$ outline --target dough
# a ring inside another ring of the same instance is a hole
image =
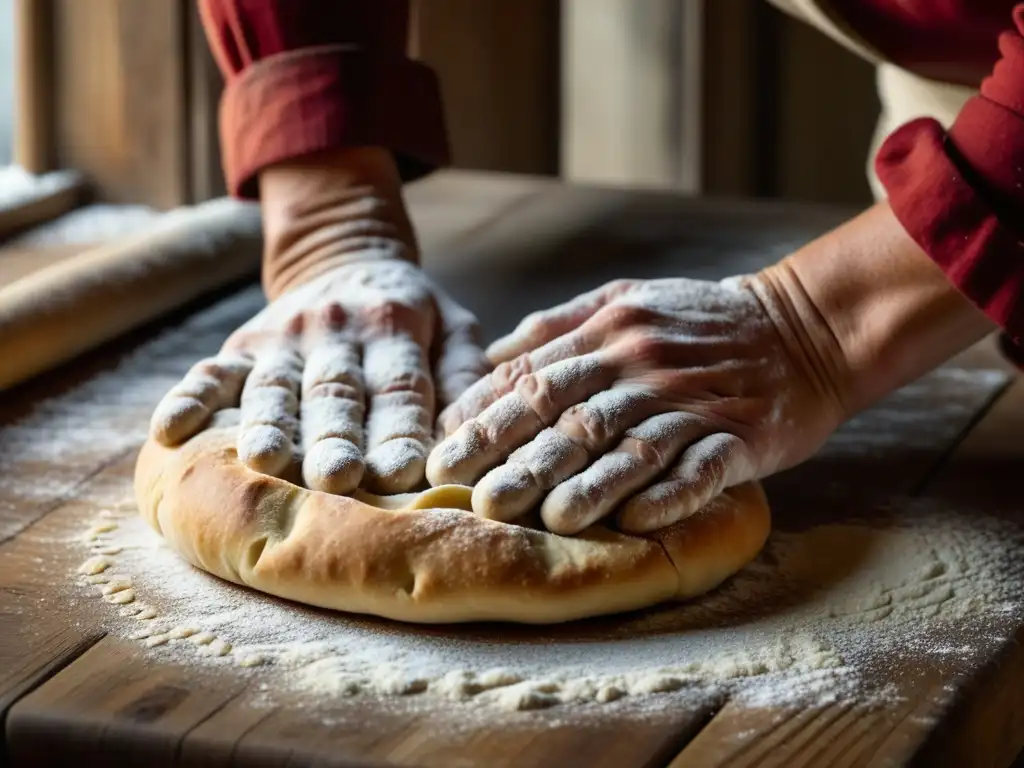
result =
[[[382,498],[362,493],[350,498],[307,490],[288,481],[258,474],[237,461],[232,412],[223,412],[211,427],[173,450],[151,440],[143,448],[136,466],[135,487],[141,513],[178,553],[194,565],[224,579],[277,596],[321,607],[412,622],[437,623],[498,620],[542,624],[642,608],[667,600],[692,597],[712,589],[750,561],[763,546],[769,531],[769,510],[760,486],[754,482],[733,488],[695,515],[648,537],[629,536],[597,524],[577,537],[564,537],[534,528],[485,520],[469,513],[471,490],[462,486],[441,486],[417,493]]]

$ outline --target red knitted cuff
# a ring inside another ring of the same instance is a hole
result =
[[[256,62],[227,84],[221,103],[221,139],[224,171],[230,193],[246,199],[258,199],[258,174],[264,167],[320,151],[357,146],[379,146],[393,151],[406,180],[448,163],[449,157],[439,85],[432,69],[406,58],[374,56],[349,46],[327,46],[280,53]]]

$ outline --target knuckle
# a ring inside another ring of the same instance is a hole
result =
[[[366,318],[368,323],[378,330],[389,332],[418,329],[422,324],[422,309],[404,301],[393,299],[386,299],[375,304],[366,310]]]
[[[587,403],[582,403],[573,406],[563,413],[558,424],[560,430],[589,451],[597,450],[606,445],[611,439],[611,429],[605,414],[599,409]]]
[[[619,331],[641,326],[653,325],[659,318],[659,313],[646,307],[624,302],[617,302],[604,307],[595,314],[595,321],[608,330]]]
[[[616,345],[620,353],[633,365],[640,368],[662,368],[672,365],[676,350],[676,345],[662,336],[643,333],[631,334],[624,338]]]
[[[287,335],[294,336],[302,335],[306,326],[306,317],[304,313],[298,313],[287,318],[282,327],[282,331]]]
[[[553,322],[553,318],[547,311],[536,311],[527,315],[523,320],[520,326],[522,331],[529,335],[543,332],[552,326]]]
[[[349,400],[362,402],[362,390],[349,384],[337,381],[330,381],[328,382],[320,382],[315,384],[303,393],[303,400],[312,400],[328,398]]]
[[[515,358],[497,365],[491,375],[492,384],[496,393],[503,394],[509,392],[523,377],[533,374],[533,367],[529,354],[522,354]]]
[[[330,301],[310,311],[311,318],[309,318],[314,325],[327,330],[338,330],[345,326],[348,319],[348,313],[344,307],[337,301]]]
[[[554,390],[552,383],[547,377],[539,373],[530,373],[521,377],[515,384],[515,391],[544,424],[549,424],[559,416]]]
[[[430,376],[420,370],[409,369],[397,372],[391,377],[389,381],[376,391],[381,394],[404,392],[416,393],[425,396],[433,392],[433,382]]]
[[[660,470],[666,468],[668,461],[668,454],[654,443],[641,439],[631,438],[630,451],[639,461],[646,465]]]
[[[607,295],[615,297],[623,295],[633,289],[636,285],[637,281],[626,278],[619,278],[606,283],[603,290]]]

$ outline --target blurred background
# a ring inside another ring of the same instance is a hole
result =
[[[419,0],[414,4],[413,52],[436,68],[442,80],[457,167],[563,176],[571,180],[688,190],[697,193],[861,204],[871,199],[864,173],[877,107],[872,68],[813,30],[781,14],[763,0]],[[40,170],[73,167],[95,179],[101,199],[169,207],[223,194],[216,143],[216,101],[220,86],[195,17],[194,0],[49,0],[50,14],[34,55],[49,66],[47,98],[31,107],[47,127]],[[0,163],[11,163],[16,99],[15,0],[0,0]]]

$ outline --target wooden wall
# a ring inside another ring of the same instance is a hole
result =
[[[413,53],[434,67],[441,77],[455,165],[464,168],[550,174],[558,172],[559,80],[558,30],[559,28],[558,0],[416,0],[414,11]]]
[[[700,192],[843,202],[866,201],[865,157],[877,108],[871,68],[816,33],[758,0],[413,0],[412,50],[441,76],[456,167],[566,176],[569,180],[672,188]],[[21,157],[33,157],[32,170],[73,166],[93,178],[102,200],[171,207],[223,194],[216,120],[221,81],[208,52],[192,0],[16,0],[23,13],[23,52],[36,66],[23,68],[22,85],[40,97],[21,102],[21,115],[36,116],[37,128],[21,132]]]
[[[865,175],[866,155],[877,111],[872,68],[818,33],[759,0],[565,0],[562,56],[566,82],[561,150],[565,175],[576,180],[660,186],[721,195],[748,195],[847,203],[870,199]]]

